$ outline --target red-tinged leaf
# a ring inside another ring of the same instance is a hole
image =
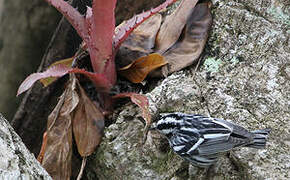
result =
[[[95,85],[98,90],[100,91],[107,92],[111,89],[112,85],[107,78],[103,74],[99,74],[85,71],[86,70],[75,68],[71,68],[66,66],[62,64],[58,64],[58,65],[52,67],[43,72],[39,73],[34,73],[29,76],[23,81],[18,90],[17,95],[17,96],[27,90],[38,80],[50,77],[60,77],[66,75],[64,74],[73,73],[78,73],[83,74],[89,78]]]
[[[59,180],[63,180],[62,179],[66,180],[70,179],[71,173],[72,144],[72,118],[74,114],[74,111],[77,106],[79,102],[79,98],[77,93],[75,90],[76,81],[70,81],[70,83],[65,90],[55,108],[49,116],[47,124],[47,143],[46,148],[43,159],[42,165],[52,177],[54,179]]]
[[[69,4],[63,0],[46,0],[47,2],[56,8],[59,12],[63,14],[66,18],[76,30],[80,36],[84,41],[88,43],[90,39],[88,30],[86,26],[85,18],[74,8]]]
[[[130,34],[137,26],[153,15],[160,11],[160,10],[165,8],[171,4],[177,1],[178,0],[166,0],[166,1],[157,7],[153,9],[147,11],[140,14],[136,15],[132,18],[128,20],[120,26],[117,27],[115,31],[114,40],[113,38],[115,52],[116,52],[122,43]]]
[[[157,35],[156,40],[156,46],[155,51],[161,54],[162,54],[168,49],[178,40],[183,29],[189,16],[190,16],[198,0],[182,0],[182,1],[177,8],[171,15],[167,16],[162,25],[161,26],[160,30]]]
[[[147,126],[151,124],[151,116],[149,110],[149,102],[146,96],[144,95],[133,93],[121,93],[114,96],[113,95],[113,99],[126,98],[130,98],[132,102],[136,104],[142,111],[142,117],[145,119]]]
[[[150,72],[166,64],[168,64],[162,56],[156,53],[146,56],[142,57],[138,59],[132,63],[120,69],[119,68],[119,73],[125,77],[129,80],[134,83],[139,83],[143,81]]]
[[[86,29],[88,29],[89,36],[91,36],[91,29],[93,21],[92,14],[92,8],[87,6],[86,17],[85,15],[85,20],[86,24],[85,22]],[[87,41],[82,41],[81,45],[80,46],[81,49],[86,50],[88,49],[89,40]]]
[[[113,37],[115,26],[115,18],[114,13],[116,2],[116,0],[93,0],[92,8],[93,18],[91,29],[91,34],[90,32],[91,40],[89,45],[88,43],[88,47],[94,72],[103,74],[107,65],[108,61],[113,61],[114,59],[112,53],[112,49]]]
[[[104,125],[104,117],[100,110],[99,110],[91,100],[87,96],[85,92],[79,84],[78,89],[79,99],[80,99],[79,103],[75,110],[75,114],[73,120],[73,131],[77,146],[79,154],[83,157],[89,156],[95,149],[100,143],[103,135]]]
[[[62,64],[69,68],[71,67],[74,59],[74,57],[70,57],[72,58],[69,58],[57,61],[50,65],[48,68],[50,68],[57,65]],[[49,78],[40,79],[40,81],[43,85],[45,87],[49,85],[55,81],[56,80],[58,79],[54,77],[47,77]]]
[[[92,9],[92,8],[87,6],[87,9],[85,18],[87,27],[90,29],[92,25],[93,21],[92,14],[93,16]],[[89,32],[90,34],[90,31]]]
[[[30,75],[23,81],[18,90],[17,95],[17,96],[22,93],[29,89],[37,80],[50,77],[60,77],[68,73],[71,69],[66,66],[62,64],[61,64],[54,66],[50,68],[43,72],[39,73],[34,73]]]

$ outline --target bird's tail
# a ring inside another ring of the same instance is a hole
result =
[[[266,128],[268,129],[257,130],[250,132],[252,133],[254,137],[252,143],[248,144],[247,147],[255,148],[260,149],[261,149],[265,148],[266,144],[267,138],[271,130],[272,129]]]

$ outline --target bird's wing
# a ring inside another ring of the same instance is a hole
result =
[[[230,137],[229,135],[228,139],[211,139],[206,141],[199,146],[197,150],[198,150],[199,155],[205,156],[213,154],[216,154],[228,151],[234,148],[235,147],[247,144],[249,142],[242,139]]]
[[[219,119],[215,118],[214,121],[217,123],[221,123],[225,125],[227,125],[227,126],[232,128],[232,132],[231,136],[238,138],[247,139],[245,138],[251,139],[252,137],[252,133],[250,132],[244,128],[231,122],[223,120],[224,119]]]
[[[206,156],[218,154],[229,150],[235,147],[245,145],[249,143],[251,134],[245,129],[240,126],[234,124],[230,122],[226,121],[222,119],[213,118],[200,115],[188,115],[184,114],[183,116],[184,124],[171,140],[173,145],[172,146],[175,152],[179,154],[185,154],[199,156]]]
[[[189,152],[187,151],[194,151],[203,141],[203,140],[200,136],[197,129],[188,128],[186,127],[182,127],[179,131],[175,132],[173,136],[171,137],[170,142],[172,147],[175,152],[179,154],[184,154]]]
[[[206,117],[201,115],[183,115],[183,124],[181,127],[171,139],[172,141],[174,151],[180,154],[196,155],[200,154],[200,151],[204,152],[204,154],[208,154],[208,152],[212,149],[208,149],[207,146],[211,145],[210,148],[213,148],[221,143],[227,142],[232,131],[232,127],[222,122],[215,122],[213,118]],[[213,149],[210,154],[214,153],[216,149]],[[224,147],[227,149],[229,147]],[[201,145],[205,144],[205,146]],[[222,148],[217,148],[220,149]]]
[[[239,146],[245,145],[245,144],[249,143],[250,139],[249,140],[250,135],[248,131],[245,129],[241,127],[230,122],[226,121],[222,119],[212,118],[208,118],[204,117],[203,119],[206,121],[210,121],[215,124],[216,124],[216,127],[210,128],[205,128],[200,130],[200,134],[204,137],[205,140],[198,148],[199,155],[206,156],[213,154],[217,154],[223,152],[228,151],[233,148]]]

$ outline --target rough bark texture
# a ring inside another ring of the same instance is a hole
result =
[[[0,112],[0,179],[21,179],[25,180],[34,179],[43,179],[47,180],[51,179],[51,178],[35,158],[24,145],[20,138],[15,132],[6,119],[5,119]]]
[[[0,0],[0,19],[2,19],[3,13],[3,8],[4,0]]]
[[[60,18],[60,16],[55,9],[47,5],[46,1],[40,0],[16,0],[10,1],[8,0],[4,1],[0,0],[0,78],[0,111],[11,121],[14,114],[21,99],[22,98],[16,98],[16,92],[19,85],[26,76],[35,71],[40,62],[46,47]]]
[[[290,157],[289,153],[290,143],[289,123],[290,115],[290,66],[289,59],[290,55],[289,42],[289,8],[287,1],[269,0],[227,0],[223,1],[213,1],[213,7],[214,23],[200,69],[196,73],[193,67],[173,74],[163,80],[151,91],[146,94],[150,100],[150,105],[153,115],[163,112],[180,112],[202,114],[230,120],[249,129],[259,129],[268,127],[272,129],[266,149],[258,150],[246,148],[238,149],[222,157],[213,169],[213,173],[208,174],[205,170],[196,168],[185,162],[170,150],[168,144],[164,143],[165,138],[154,132],[150,132],[145,145],[142,145],[144,123],[140,119],[140,112],[137,107],[130,105],[126,106],[120,113],[116,113],[115,118],[116,122],[105,129],[105,137],[97,151],[88,162],[86,175],[88,179],[151,179],[271,179],[289,179]]]

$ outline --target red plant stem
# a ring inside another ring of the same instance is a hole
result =
[[[85,19],[78,11],[69,4],[66,2],[62,0],[44,0],[46,1],[57,9],[62,15],[66,17],[66,18],[76,30],[82,39],[86,42],[88,42],[90,37],[89,36],[88,29],[86,28],[86,24]]]
[[[112,53],[113,53],[112,49],[113,37],[115,26],[115,17],[114,13],[116,2],[118,0],[94,0],[92,6],[92,13],[93,19],[91,27],[92,28],[90,36],[91,36],[91,40],[89,46],[91,56],[91,60],[94,72],[99,73],[103,73],[106,71],[105,68],[111,68],[115,66],[107,65],[110,61],[114,61],[114,57],[112,57]]]

